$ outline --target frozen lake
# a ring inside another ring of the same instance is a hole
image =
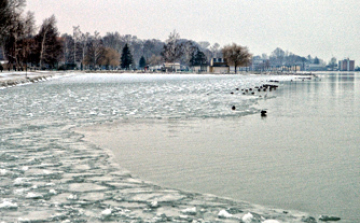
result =
[[[321,80],[312,80],[283,82],[277,91],[271,94],[277,98],[257,101],[250,106],[268,110],[268,116],[262,119],[259,114],[244,116],[235,116],[216,118],[173,119],[166,121],[152,121],[122,122],[87,131],[90,140],[114,152],[114,160],[142,178],[170,187],[205,193],[209,193],[273,207],[299,210],[311,213],[330,213],[342,217],[345,222],[355,222],[360,219],[359,211],[360,205],[360,163],[359,136],[360,117],[358,113],[360,109],[360,76],[351,73],[320,74]]]
[[[1,144],[0,184],[2,199],[0,203],[0,219],[6,222],[51,220],[64,221],[115,221],[121,219],[129,222],[138,219],[164,220],[164,214],[172,221],[187,221],[191,218],[214,221],[221,210],[237,205],[221,198],[177,191],[177,189],[193,192],[208,193],[285,210],[292,209],[317,214],[328,214],[342,217],[343,222],[352,222],[359,219],[359,171],[360,167],[358,142],[359,110],[359,77],[353,74],[335,74],[321,75],[321,80],[302,80],[287,76],[272,77],[268,76],[157,75],[136,75],[90,74],[73,76],[47,82],[1,90],[0,100]],[[285,222],[288,214],[281,211],[275,214],[259,207],[239,202],[242,211],[226,210],[239,217],[231,217],[226,221],[237,220],[249,210],[256,210],[265,218],[276,218]],[[280,81],[280,87],[275,91],[244,93],[241,89],[254,88],[275,79]],[[85,138],[96,143],[101,147],[82,141],[82,136],[72,131],[73,126],[86,133]],[[144,180],[148,180],[164,187],[158,187],[132,177],[126,170]],[[267,118],[260,118],[260,109],[268,109]],[[194,206],[205,210],[192,213]],[[154,196],[159,204],[160,208],[154,203]],[[291,212],[295,216],[302,216],[296,212]],[[165,206],[172,202],[172,207]],[[230,108],[235,105],[236,111]]]

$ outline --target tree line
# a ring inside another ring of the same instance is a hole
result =
[[[217,43],[210,47],[210,43],[206,42],[198,42],[179,38],[179,34],[174,31],[165,42],[155,39],[142,40],[132,35],[121,35],[117,32],[108,32],[104,37],[96,30],[93,34],[82,32],[80,26],[74,26],[72,34],[59,34],[56,24],[56,19],[54,15],[44,20],[40,27],[36,27],[34,13],[30,12],[25,13],[26,0],[2,0],[0,3],[0,33],[1,51],[8,63],[8,68],[21,70],[29,67],[36,67],[42,69],[51,69],[60,68],[69,69],[82,68],[95,69],[101,67],[112,69],[120,66],[124,69],[160,65],[165,62],[176,61],[192,66],[205,63],[210,58],[214,56],[220,56],[220,45]]]
[[[253,69],[258,70],[266,70],[272,68],[275,70],[292,70],[299,66],[301,70],[305,70],[307,65],[313,65],[317,66],[321,68],[326,68],[330,70],[335,70],[337,67],[337,59],[334,57],[327,63],[323,60],[317,57],[318,56],[312,57],[311,55],[305,56],[307,57],[300,56],[288,51],[285,51],[278,47],[273,51],[272,51],[270,55],[263,54],[260,56],[256,56],[256,59],[263,62],[256,63]],[[254,62],[255,58],[251,61]]]
[[[26,69],[28,64],[36,64],[42,68],[45,64],[50,68],[54,68],[61,57],[62,53],[62,46],[56,26],[56,18],[53,16],[44,20],[42,26],[37,30],[35,24],[34,13],[30,12],[24,13],[24,9],[26,4],[26,0],[2,0],[0,4],[0,17],[1,19],[0,32],[1,50],[8,61],[9,66],[14,69]]]
[[[155,66],[167,63],[178,62],[189,67],[207,65],[211,58],[223,57],[229,66],[235,66],[235,73],[238,66],[259,67],[260,69],[277,68],[285,66],[291,67],[295,64],[315,63],[324,63],[319,58],[303,57],[286,52],[279,48],[275,49],[269,57],[265,54],[258,56],[263,62],[253,66],[252,56],[247,47],[233,44],[222,47],[217,43],[212,45],[207,41],[199,42],[182,38],[174,29],[165,42],[155,39],[148,39],[142,40],[132,35],[121,35],[117,32],[108,32],[103,36],[97,31],[91,34],[87,32],[82,32],[80,26],[74,26],[72,34],[60,34],[57,29],[55,16],[44,19],[40,27],[36,27],[34,13],[30,12],[25,12],[26,0],[1,0],[0,5],[0,34],[1,50],[8,63],[8,68],[22,70],[32,66],[41,69],[96,69],[100,68],[113,69],[120,67],[126,69],[143,68],[147,66]],[[336,59],[331,61],[332,66],[336,66]]]

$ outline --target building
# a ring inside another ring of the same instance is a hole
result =
[[[199,72],[197,73],[203,72],[207,72],[207,65],[196,65],[198,66],[193,66],[192,68],[193,72]]]
[[[327,69],[325,65],[323,64],[306,64],[306,71],[326,71]]]
[[[351,60],[349,58],[339,61],[339,70],[342,71],[355,71],[355,61],[353,60]]]
[[[222,58],[212,58],[210,62],[210,65],[208,71],[210,73],[228,73],[230,72],[230,68],[226,63],[226,61]]]
[[[181,62],[165,62],[164,67],[165,71],[168,72],[176,72],[180,71],[181,68],[180,63]]]
[[[251,70],[256,71],[261,71],[265,70],[265,61],[267,61],[263,59],[259,56],[254,56],[253,58],[252,56],[251,65]]]

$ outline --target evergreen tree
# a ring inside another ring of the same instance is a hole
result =
[[[125,44],[125,45],[122,51],[121,60],[121,68],[124,69],[129,69],[130,65],[133,63],[133,59],[132,55],[128,46],[128,44]]]
[[[318,57],[315,57],[314,62],[314,64],[320,64],[320,59],[319,61]]]
[[[197,54],[196,54],[194,59],[195,65],[199,66],[204,65],[208,64],[207,63],[207,58],[205,54],[203,52],[199,51],[198,50]]]
[[[194,52],[191,53],[190,65],[193,66],[199,66],[206,65],[207,63],[207,58],[205,54],[201,51],[197,49],[196,53]]]
[[[145,56],[142,56],[139,61],[139,67],[140,69],[144,69],[144,68],[146,65],[146,61],[144,57]]]

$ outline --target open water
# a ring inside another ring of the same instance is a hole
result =
[[[281,209],[292,209],[317,214],[327,214],[340,216],[344,222],[355,222],[360,219],[358,211],[360,204],[359,115],[359,76],[353,73],[333,73],[320,75],[320,79],[303,80],[293,76],[277,76],[141,75],[85,74],[31,85],[2,89],[0,99],[1,140],[0,145],[0,220],[7,222],[31,222],[54,221],[72,222],[121,221],[131,222],[152,221],[188,221],[195,217],[191,207],[199,205],[205,210],[195,211],[196,219],[217,219],[217,213],[230,202],[200,194],[208,193]],[[270,80],[280,80],[279,88],[270,92],[258,91],[243,94],[243,89],[262,85]],[[82,140],[82,135],[72,131],[73,127],[85,129],[85,137],[98,144],[100,147]],[[245,213],[247,209],[255,210],[251,205],[241,203],[243,211],[227,210],[233,214]],[[170,208],[184,209],[185,217]],[[195,196],[175,189],[202,193]],[[262,109],[268,110],[268,117],[259,116]],[[266,218],[275,217],[265,211],[259,212]],[[142,180],[152,181],[161,188]],[[141,179],[133,178],[127,170]],[[164,208],[170,201],[171,207]],[[237,110],[230,109],[234,104]]]

